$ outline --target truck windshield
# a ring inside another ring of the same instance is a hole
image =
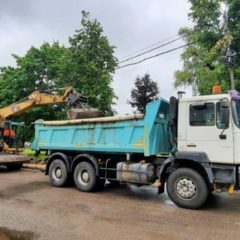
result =
[[[235,123],[239,128],[240,126],[240,101],[238,100],[233,100],[232,102],[232,106],[233,118]]]

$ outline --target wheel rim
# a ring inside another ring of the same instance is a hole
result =
[[[195,181],[190,178],[186,177],[182,177],[177,180],[175,186],[175,190],[178,196],[183,199],[186,200],[190,200],[194,198],[196,196],[197,192],[197,186],[195,182]]]
[[[85,169],[81,171],[79,171],[78,178],[79,183],[84,186],[88,185],[90,181],[90,176],[89,172]]]
[[[56,167],[54,171],[53,172],[53,176],[54,180],[58,181],[62,179],[63,173],[61,168],[60,167]]]

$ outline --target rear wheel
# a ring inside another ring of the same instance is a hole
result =
[[[74,173],[74,181],[75,183],[77,188],[82,191],[89,192],[94,191],[98,185],[97,183],[98,181],[94,167],[90,163],[86,162],[79,162],[75,168]]]
[[[206,182],[202,176],[196,171],[192,169],[188,168],[180,168],[171,173],[167,181],[167,191],[170,198],[175,204],[181,207],[191,209],[197,209],[202,207],[208,198],[209,192]]]
[[[56,159],[50,164],[49,173],[49,179],[51,184],[58,187],[62,187],[66,185],[68,180],[68,173],[66,165],[62,160],[58,159]]]

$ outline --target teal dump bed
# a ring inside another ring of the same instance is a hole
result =
[[[168,102],[162,99],[157,101],[149,103],[146,108],[146,112],[145,116],[137,114],[133,115],[127,115],[124,117],[109,117],[90,119],[84,119],[65,121],[37,121],[35,124],[35,138],[31,147],[34,150],[67,150],[87,152],[121,153],[142,153],[146,156],[165,154],[169,153],[170,149],[169,145],[168,122]]]

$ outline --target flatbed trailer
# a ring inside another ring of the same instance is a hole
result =
[[[21,169],[22,165],[26,163],[30,162],[30,157],[28,155],[18,154],[14,154],[6,153],[2,152],[1,154],[0,152],[0,166],[4,166],[6,167],[10,170],[17,170]]]
[[[64,121],[37,121],[35,125],[35,138],[31,146],[33,150],[39,151],[43,150],[49,152],[45,173],[49,175],[50,182],[55,186],[61,187],[66,185],[72,177],[78,190],[91,192],[104,185],[106,179],[112,183],[130,183],[138,186],[155,184],[158,188],[158,194],[163,193],[166,187],[170,199],[179,206],[184,208],[197,209],[203,206],[212,191],[225,188],[231,192],[238,189],[240,185],[240,152],[238,146],[240,142],[240,95],[233,90],[230,94],[218,94],[177,99],[171,96],[170,102],[163,99],[147,104],[145,115],[136,114],[132,115],[87,119]]]

